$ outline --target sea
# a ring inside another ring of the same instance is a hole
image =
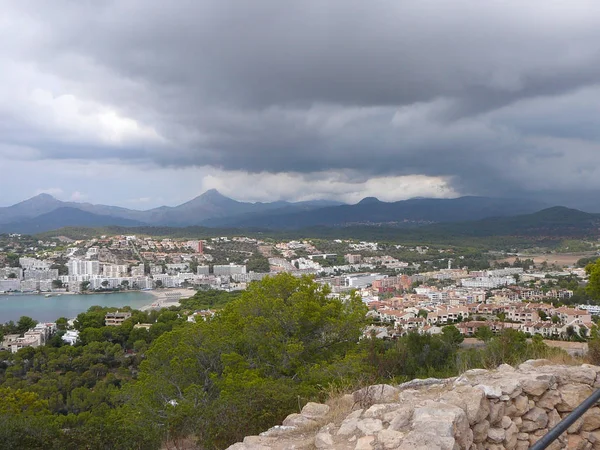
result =
[[[138,309],[153,302],[154,298],[151,294],[143,292],[117,292],[119,293],[103,294],[73,295],[65,294],[58,296],[54,293],[52,296],[23,294],[0,295],[0,324],[10,321],[18,321],[21,316],[28,316],[40,322],[53,322],[59,317],[74,318],[80,313],[86,311],[92,306],[118,307],[127,306]]]

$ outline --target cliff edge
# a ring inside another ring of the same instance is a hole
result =
[[[230,446],[227,450],[307,450],[312,449],[369,450],[386,450],[527,449],[600,386],[600,367],[589,365],[573,366],[555,365],[545,360],[531,360],[516,367],[503,365],[492,371],[480,369],[471,370],[456,378],[416,380],[397,386],[377,385],[365,388],[326,404],[308,403],[299,414],[290,414],[283,423],[255,436],[247,436],[243,442]],[[548,448],[554,449],[600,449],[600,407],[592,408]]]

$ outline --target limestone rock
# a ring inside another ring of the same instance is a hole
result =
[[[559,390],[551,390],[542,395],[542,397],[536,402],[537,406],[547,409],[547,410],[554,409],[556,405],[560,403],[562,400]]]
[[[583,418],[582,431],[594,431],[600,428],[600,408],[596,407],[591,408],[584,414]]]
[[[375,440],[375,436],[364,436],[360,438],[359,438],[356,444],[355,449],[356,450],[370,450],[373,448],[372,444]]]
[[[443,437],[431,432],[419,433],[421,432],[410,432],[405,438],[397,449],[398,450],[455,450],[456,440],[451,437]]]
[[[370,407],[363,413],[363,417],[368,418],[372,418],[383,419],[386,414],[391,412],[393,417],[395,410],[401,409],[402,405],[398,403],[388,403],[386,404],[375,404]]]
[[[473,442],[478,443],[484,442],[487,438],[489,428],[490,430],[490,425],[487,420],[483,420],[473,426]]]
[[[407,406],[394,411],[393,416],[387,414],[383,417],[385,421],[389,422],[389,428],[396,431],[399,431],[410,425],[414,410],[411,406]]]
[[[469,427],[469,422],[465,412],[461,409],[453,405],[429,401],[422,407],[415,409],[413,417],[413,432],[429,433],[433,429],[437,435],[443,437],[453,437],[461,448],[469,448],[473,441],[473,433]]]
[[[521,385],[524,393],[533,396],[541,396],[548,390],[550,386],[556,382],[554,376],[547,374],[543,374],[532,377],[526,377],[521,381]]]
[[[356,427],[365,435],[373,435],[383,429],[383,425],[381,420],[368,418],[366,419],[358,420]]]
[[[472,425],[486,418],[489,414],[490,406],[485,394],[483,390],[471,387],[472,386],[459,386],[444,395],[439,400],[459,407],[466,411],[469,422]]]
[[[301,414],[290,414],[285,418],[283,422],[283,426],[287,427],[291,427],[300,428],[315,425],[316,422],[308,418]]]
[[[497,401],[498,402],[490,402],[490,412],[488,416],[488,419],[491,425],[495,425],[500,422],[502,418],[505,414],[505,403]]]
[[[385,449],[394,449],[399,446],[403,439],[406,433],[404,433],[389,429],[386,429],[379,432],[377,436],[377,440],[380,445]]]
[[[531,432],[537,430],[545,428],[547,425],[549,420],[548,415],[544,409],[537,407],[535,407],[529,411],[522,417],[523,421],[521,428],[521,431],[527,432]]]
[[[506,429],[510,427],[513,423],[510,417],[505,415],[505,416],[502,417],[501,422],[500,424],[503,429]]]
[[[347,436],[351,435],[355,433],[357,429],[357,425],[360,419],[352,417],[353,418],[346,418],[342,423],[340,427],[337,432],[337,435],[343,436]]]
[[[331,408],[328,405],[310,402],[303,407],[301,411],[301,415],[309,419],[315,420],[320,419],[326,416]]]
[[[498,443],[498,444],[503,442],[506,436],[505,431],[503,428],[490,428],[488,431],[488,439],[489,441],[494,443]]]
[[[513,401],[514,401],[515,410],[516,408],[515,416],[521,416],[525,414],[529,409],[529,401],[526,395],[519,395],[521,396],[517,396]]]
[[[513,449],[516,447],[518,438],[518,429],[516,424],[515,423],[511,423],[511,424],[505,431],[505,438],[504,445],[506,449]]]
[[[393,403],[398,401],[399,389],[389,385],[383,384],[376,385],[367,387],[353,393],[354,401],[361,405],[371,405],[379,403]]]
[[[560,412],[569,412],[576,408],[580,404],[589,396],[592,394],[592,388],[586,385],[576,384],[567,384],[559,388],[562,400],[560,403],[556,405],[556,409]]]
[[[314,444],[317,449],[327,449],[333,447],[334,443],[332,436],[329,433],[325,432],[320,432],[315,436],[315,440]]]

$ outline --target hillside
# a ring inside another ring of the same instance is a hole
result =
[[[275,229],[297,229],[318,226],[336,226],[378,225],[404,227],[417,226],[440,222],[452,222],[483,219],[489,217],[500,217],[531,213],[548,206],[541,203],[527,200],[479,197],[463,197],[452,199],[413,199],[389,203],[381,201],[373,197],[369,197],[356,204],[327,207],[314,210],[281,214],[268,213],[258,214],[251,217],[235,217],[227,219],[206,221],[202,225],[213,226],[240,227],[244,228],[253,227]]]
[[[18,224],[29,219],[39,218],[45,214],[64,208],[77,209],[94,215],[114,218],[111,222],[104,219],[93,222],[92,216],[88,216],[87,225],[93,226],[133,224],[119,219],[126,219],[141,224],[160,226],[182,226],[199,225],[204,221],[242,216],[250,216],[275,211],[279,214],[286,214],[340,205],[340,202],[321,200],[298,202],[279,201],[263,203],[259,202],[253,203],[236,201],[223,195],[216,190],[212,189],[185,203],[175,206],[163,206],[147,210],[138,210],[106,205],[74,202],[63,202],[47,194],[41,194],[12,206],[0,207],[0,224],[11,224],[11,229],[15,229],[13,224]],[[63,222],[65,226],[77,226],[78,223]],[[42,224],[41,228],[50,230],[49,225]],[[23,233],[28,232],[23,230],[16,230]]]
[[[473,369],[456,378],[415,380],[398,385],[381,384],[369,386],[343,397],[331,399],[326,404],[308,403],[301,410],[286,417],[281,426],[275,426],[256,436],[246,436],[242,441],[231,446],[226,450],[276,450],[308,448],[343,450],[393,449],[397,450],[506,449],[528,449],[587,398],[593,391],[600,376],[600,367],[588,365],[578,366],[552,365],[548,360],[530,360],[515,368],[504,363],[495,370]],[[600,425],[600,411],[597,407],[590,410],[579,423],[560,436],[552,448],[565,448],[574,449],[597,448]]]
[[[517,246],[535,243],[541,245],[554,245],[562,239],[578,238],[583,239],[600,237],[600,214],[592,214],[561,207],[553,207],[535,213],[511,217],[493,218],[476,221],[436,224],[409,228],[387,227],[383,226],[311,227],[299,229],[275,230],[252,228],[168,227],[139,226],[131,228],[113,226],[100,228],[70,227],[41,234],[40,237],[53,237],[62,235],[76,239],[87,238],[104,234],[136,234],[182,238],[188,238],[244,235],[258,238],[293,239],[311,238],[372,240],[405,243],[425,243],[502,249],[508,246]]]
[[[424,232],[461,236],[516,236],[559,237],[591,237],[600,235],[600,214],[592,214],[564,207],[553,207],[531,214],[509,217],[501,217],[489,218],[477,221],[462,222],[451,224],[439,224],[424,228]]]
[[[0,233],[9,233],[36,234],[58,229],[68,226],[81,227],[98,227],[112,225],[116,225],[126,227],[134,227],[142,224],[138,221],[112,216],[95,214],[75,208],[67,207],[61,207],[52,211],[33,218],[29,218],[14,222],[4,224],[0,224]]]

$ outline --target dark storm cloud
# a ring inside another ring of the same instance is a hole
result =
[[[46,158],[120,159],[126,161],[152,161],[165,166],[209,165],[228,170],[276,173],[342,171],[361,181],[371,177],[418,174],[447,178],[459,193],[554,196],[557,189],[563,193],[600,190],[599,146],[600,62],[600,4],[594,1],[565,2],[529,1],[480,2],[475,0],[446,2],[425,0],[364,2],[356,0],[252,1],[180,1],[175,3],[135,0],[108,2],[22,2],[10,6],[10,18],[26,23],[30,31],[16,38],[23,64],[47,77],[46,86],[52,92],[67,92],[78,100],[62,106],[70,111],[92,110],[76,129],[44,127],[45,119],[13,114],[9,122],[15,130],[4,143],[34,147]],[[106,119],[108,110],[118,113],[119,119]],[[110,139],[104,139],[116,125],[118,132]],[[94,120],[102,125],[95,134]]]

